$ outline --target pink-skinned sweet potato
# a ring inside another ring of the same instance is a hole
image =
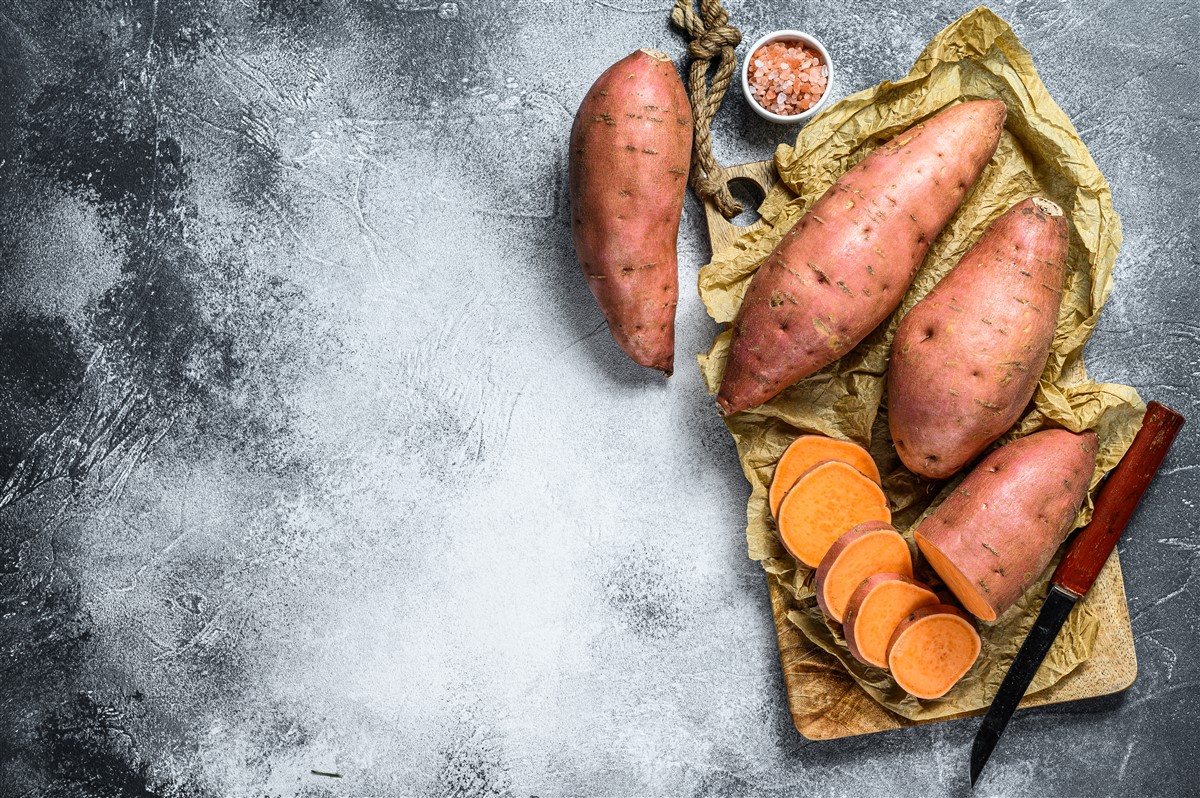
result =
[[[569,160],[569,187],[573,238],[578,259],[616,342],[636,363],[671,374],[673,367],[675,314],[678,294],[676,241],[689,171],[693,126],[687,94],[672,61],[662,53],[641,48],[612,66],[597,79],[583,100],[572,126]]]
[[[979,100],[956,105],[911,128],[884,144],[841,176],[782,239],[751,280],[733,327],[728,360],[716,402],[726,416],[756,406],[844,355],[893,312],[899,304],[932,243],[962,203],[996,150],[1006,116],[1005,104],[998,100]]]
[[[983,621],[994,621],[1014,604],[1037,579],[1071,529],[1085,496],[1095,467],[1098,449],[1095,432],[1074,433],[1059,428],[1030,434],[992,452],[979,463],[958,486],[914,531],[919,550],[965,608]]]
[[[908,469],[931,478],[945,478],[955,473],[1013,426],[1034,394],[1053,343],[1066,272],[1068,240],[1066,219],[1060,207],[1042,197],[1020,201],[999,217],[959,262],[901,321],[893,341],[888,372],[889,424],[897,452]]]

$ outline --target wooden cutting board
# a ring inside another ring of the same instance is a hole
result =
[[[792,718],[797,730],[808,739],[820,740],[840,738],[900,728],[919,724],[886,710],[863,691],[834,657],[806,639],[786,617],[791,605],[787,592],[768,577],[767,581],[777,633],[783,674]],[[1119,558],[1115,550],[1083,602],[1094,610],[1101,623],[1091,657],[1057,684],[1022,699],[1021,708],[1092,698],[1119,692],[1131,686],[1137,674],[1136,654]],[[706,203],[707,226],[714,255],[731,245],[738,236],[763,224],[759,221],[743,228],[729,223],[710,203]],[[743,180],[756,184],[764,195],[778,179],[772,160],[734,166],[726,170],[731,180]],[[984,713],[983,709],[937,720],[948,720]]]

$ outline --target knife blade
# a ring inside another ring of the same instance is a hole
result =
[[[1051,580],[1051,587],[1032,629],[1012,662],[973,742],[970,760],[970,779],[973,787],[1002,735],[1012,715],[1075,604],[1088,591],[1106,562],[1184,422],[1183,416],[1152,400],[1147,407],[1142,426],[1126,454],[1110,474],[1098,494],[1092,520],[1070,543]]]

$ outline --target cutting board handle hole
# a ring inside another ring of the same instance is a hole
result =
[[[765,198],[765,188],[751,177],[733,177],[728,182],[728,186],[735,199],[742,203],[745,209],[741,214],[729,220],[731,224],[740,227],[748,227],[759,220],[760,216],[757,210]]]

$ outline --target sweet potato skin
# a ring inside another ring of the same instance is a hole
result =
[[[946,277],[903,318],[893,340],[888,373],[889,423],[896,450],[908,469],[936,480],[950,476],[976,457],[1015,423],[1034,394],[1053,342],[1067,267],[1068,229],[1062,210],[1048,200],[1032,198],[1019,202],[999,217]]]
[[[672,61],[661,53],[642,49],[634,52],[605,71],[588,91],[573,121],[569,158],[569,188],[573,237],[578,260],[617,344],[636,362],[669,374],[673,371],[674,323],[678,294],[676,241],[689,172],[693,125],[687,94]]]
[[[960,206],[995,151],[1007,112],[1002,100],[981,100],[956,105],[898,135],[847,171],[788,232],[753,277],[734,324],[728,360],[716,402],[726,415],[760,405],[797,381],[812,374],[847,353],[898,306],[934,239]]]
[[[978,464],[959,485],[914,531],[918,548],[966,608],[982,620],[992,622],[1012,606],[1037,579],[1071,529],[1091,481],[1098,450],[1095,432],[1077,434],[1066,430],[1054,429],[1034,433],[993,451]]]

